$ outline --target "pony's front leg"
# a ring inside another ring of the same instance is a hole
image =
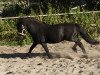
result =
[[[31,53],[34,48],[36,47],[37,43],[34,42],[31,46],[28,53],[27,54],[28,57],[31,57]]]
[[[75,43],[73,47],[72,46],[73,51],[77,53],[77,49],[76,46],[77,48],[77,43]]]
[[[48,57],[48,58],[52,58],[51,54],[50,54],[46,43],[41,43],[42,46],[45,50]]]

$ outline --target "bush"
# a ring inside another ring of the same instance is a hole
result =
[[[85,14],[68,15],[58,16],[54,16],[50,15],[51,14],[53,13],[50,13],[49,12],[49,16],[45,17],[35,17],[41,21],[52,25],[53,24],[68,22],[72,22],[82,24],[89,33],[90,35],[94,37],[98,37],[100,33],[100,24],[99,26],[100,22],[100,16],[99,12],[98,14],[92,14],[94,13],[88,14],[83,13]],[[16,22],[18,20],[14,19],[16,20],[0,20],[0,44],[3,45],[18,45],[18,42],[19,44],[17,37]],[[26,39],[25,38],[23,42],[20,42],[23,46],[23,44],[28,44],[32,42],[31,38],[29,34],[27,34]]]

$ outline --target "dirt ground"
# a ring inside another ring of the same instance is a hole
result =
[[[24,59],[22,58],[25,57],[25,53],[27,53],[31,44],[30,45],[22,46],[23,47],[17,46],[0,46],[0,75],[100,75],[100,45],[95,46],[91,46],[91,45],[82,40],[82,44],[83,43],[89,58],[85,59],[86,58],[81,58],[82,54],[83,54],[80,48],[78,47],[77,46],[78,52],[79,53],[75,53],[72,49],[71,47],[72,47],[74,43],[70,42],[65,42],[65,41],[60,43],[54,44],[48,44],[48,47],[53,57],[53,59],[48,59],[48,57],[46,55],[44,50],[41,46],[41,45],[36,46],[36,47],[32,52],[32,58],[28,58]]]

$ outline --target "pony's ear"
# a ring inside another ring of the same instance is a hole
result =
[[[17,21],[16,25],[19,26],[22,24],[22,18],[19,18]]]

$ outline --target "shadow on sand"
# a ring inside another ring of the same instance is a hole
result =
[[[11,54],[0,54],[0,58],[17,58],[18,57],[22,59],[27,58],[27,54],[25,53],[13,53]],[[31,53],[31,57],[35,57],[39,56],[42,57],[46,56],[46,53]]]
[[[0,54],[0,58],[5,58],[9,59],[10,58],[15,58],[19,57],[19,58],[23,59],[27,58],[27,54],[25,53],[13,53],[11,54]],[[31,58],[39,57],[48,58],[46,54],[47,53],[31,53]],[[61,55],[56,53],[52,53],[50,54],[54,57],[52,58],[62,58],[73,59],[70,57],[61,57]]]

